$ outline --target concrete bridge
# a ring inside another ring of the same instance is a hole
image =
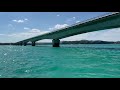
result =
[[[30,38],[17,42],[15,43],[18,45],[22,45],[26,46],[28,42],[32,42],[32,46],[35,46],[35,42],[39,40],[46,39],[52,39],[52,43],[53,47],[59,47],[60,41],[60,39],[75,35],[81,34],[84,33],[96,31],[108,29],[116,28],[120,27],[120,12],[112,12],[114,13],[110,13],[102,16],[98,16],[98,17],[87,20],[83,22],[78,23],[71,26],[66,27],[55,31],[53,31],[49,33],[44,34]]]

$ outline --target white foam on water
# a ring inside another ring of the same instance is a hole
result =
[[[7,54],[8,53],[4,53],[5,57]]]
[[[30,70],[25,70],[26,73],[30,72]]]

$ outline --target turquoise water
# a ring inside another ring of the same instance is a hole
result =
[[[72,45],[60,45],[62,46],[58,48],[54,48],[50,45],[45,45],[37,46],[33,47],[29,45],[30,46],[0,46],[0,78],[117,78],[119,77],[120,79],[120,45],[118,44],[84,44],[74,45],[70,44]]]

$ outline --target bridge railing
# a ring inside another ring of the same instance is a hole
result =
[[[109,12],[107,13],[106,13],[102,15],[97,16],[86,20],[76,23],[71,26],[73,26],[85,23],[91,21],[102,18],[108,16],[118,13],[120,12]]]

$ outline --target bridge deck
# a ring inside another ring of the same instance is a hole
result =
[[[29,42],[29,41],[33,42],[44,39],[60,39],[71,36],[84,33],[96,31],[101,30],[107,29],[116,28],[120,27],[120,13],[118,12],[113,12],[115,13],[110,13],[106,15],[100,16],[96,18],[89,19],[85,21],[75,24],[71,26],[70,26],[57,30],[44,34],[30,38],[17,42],[17,43],[22,42]]]

